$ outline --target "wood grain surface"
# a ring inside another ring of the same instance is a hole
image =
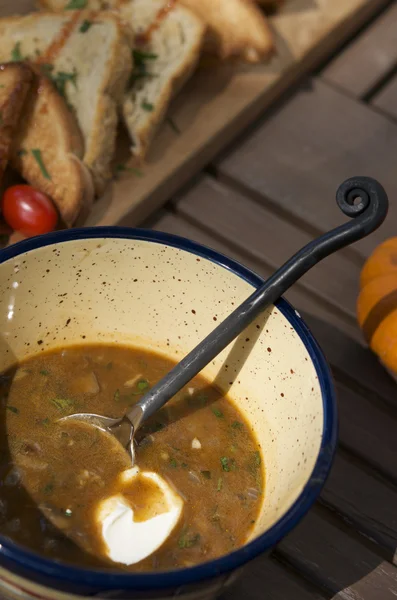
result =
[[[336,57],[322,73],[322,78],[336,86],[341,90],[357,98],[362,98],[368,95],[396,65],[397,61],[397,3],[392,3],[388,9],[361,35],[350,43],[346,49]]]
[[[97,202],[86,225],[136,225],[146,218],[205,165],[240,132],[270,105],[297,80],[320,64],[355,31],[374,14],[387,4],[387,0],[289,0],[281,4],[280,13],[271,17],[271,26],[276,39],[277,56],[267,65],[237,67],[232,65],[202,66],[174,102],[169,113],[170,120],[166,121],[157,135],[145,164],[140,166],[141,176],[126,173],[116,180],[101,200]],[[117,162],[125,162],[128,158],[128,145],[124,135],[120,135]]]

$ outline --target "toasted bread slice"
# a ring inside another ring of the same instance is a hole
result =
[[[53,80],[73,111],[83,135],[85,147],[83,161],[92,174],[96,192],[100,195],[111,176],[110,162],[114,154],[117,124],[117,106],[121,103],[126,83],[132,68],[131,50],[130,43],[117,15],[107,12],[94,14],[84,11],[68,11],[57,14],[53,13],[36,13],[21,17],[13,17],[0,20],[0,59],[20,58],[40,64],[46,74]]]
[[[21,119],[21,115],[28,91],[32,83],[33,77],[31,69],[23,63],[10,63],[0,65],[0,180],[1,182],[10,157],[12,145],[16,130]]]
[[[133,144],[132,153],[139,158],[143,159],[158,127],[164,118],[172,97],[177,94],[194,71],[198,62],[206,28],[203,22],[190,11],[177,5],[157,22],[158,16],[167,5],[166,0],[132,0],[121,5],[121,13],[123,20],[131,26],[135,40],[134,60],[135,64],[129,88],[127,90],[122,107],[122,113]],[[156,22],[158,26],[151,31],[150,36],[144,36]]]
[[[248,62],[256,63],[267,59],[274,53],[273,38],[265,16],[253,0],[177,0],[177,3],[169,3],[172,7],[172,12],[182,5],[195,13],[209,27],[205,45],[205,50],[224,59],[238,57]],[[87,7],[93,10],[110,8],[128,12],[129,0],[87,0]],[[40,5],[48,9],[56,11],[64,10],[70,0],[39,0]],[[255,0],[269,8],[283,0]],[[150,10],[151,0],[146,0]]]
[[[82,136],[75,119],[66,104],[53,85],[46,77],[35,73],[33,84],[24,106],[23,114],[12,145],[11,163],[22,176],[33,186],[48,194],[53,200],[64,223],[70,227],[75,222],[80,213],[91,205],[93,198],[93,187],[91,177],[82,161],[84,145]]]
[[[134,55],[136,64],[122,106],[122,114],[133,144],[132,153],[139,158],[143,159],[159,125],[163,120],[171,99],[182,87],[194,71],[199,59],[206,28],[202,20],[193,13],[178,3],[172,4],[168,11],[169,0],[88,0],[88,7],[93,10],[106,7],[118,10],[124,24],[129,28],[135,48]],[[41,5],[56,11],[64,9],[68,0],[42,0]],[[150,33],[145,40],[145,31]]]
[[[273,38],[265,16],[252,0],[180,0],[183,5],[196,13],[200,18],[206,22],[209,28],[205,49],[219,56],[223,59],[238,57],[248,62],[259,62],[269,58],[274,50]]]

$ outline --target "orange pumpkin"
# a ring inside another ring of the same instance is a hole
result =
[[[375,249],[373,253],[366,262],[361,273],[360,282],[360,292],[357,304],[357,311],[358,321],[366,339],[372,350],[378,355],[381,360],[393,373],[397,375],[397,237],[388,240]]]

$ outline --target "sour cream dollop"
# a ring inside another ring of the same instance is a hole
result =
[[[101,530],[101,534],[107,549],[107,557],[113,561],[127,565],[135,564],[146,558],[160,548],[170,535],[180,519],[183,507],[183,500],[162,477],[153,472],[142,471],[136,466],[121,473],[119,477],[120,493],[101,501],[98,506],[95,519]],[[147,502],[142,515],[138,516],[128,500],[128,494],[138,483],[149,484],[153,491],[153,502]]]

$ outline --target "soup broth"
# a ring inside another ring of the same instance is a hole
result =
[[[197,377],[171,401],[140,428],[137,435],[136,463],[141,470],[159,473],[184,500],[181,518],[169,538],[155,553],[130,567],[99,558],[101,543],[94,526],[93,515],[98,502],[114,494],[116,476],[131,465],[127,453],[108,435],[86,425],[57,422],[60,418],[76,412],[90,412],[117,418],[142,397],[145,392],[175,365],[171,361],[161,356],[138,349],[113,345],[85,345],[39,354],[1,376],[2,415],[0,420],[3,430],[0,436],[0,532],[28,548],[59,561],[90,567],[119,569],[131,571],[164,570],[193,565],[228,553],[245,542],[257,518],[263,498],[264,475],[260,448],[250,427],[232,402],[201,376]],[[150,485],[140,483],[128,499],[138,519],[143,518],[151,497]],[[90,552],[83,551],[66,535],[69,530],[83,539]]]

